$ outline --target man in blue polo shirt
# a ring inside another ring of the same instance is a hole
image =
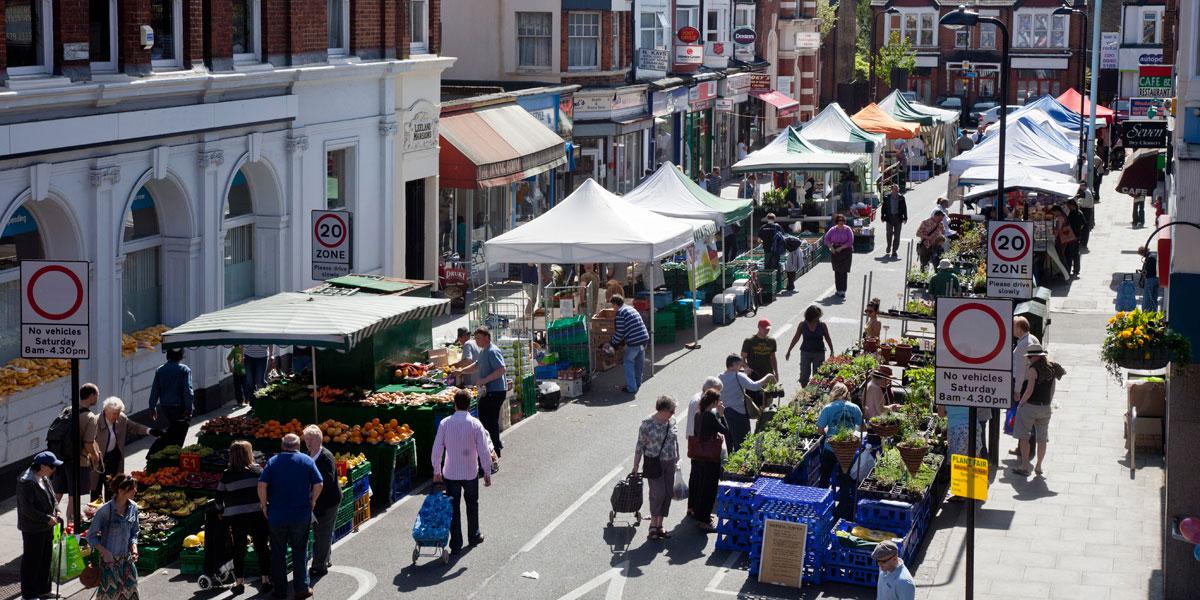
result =
[[[493,448],[499,458],[503,447],[500,437],[500,415],[502,406],[507,394],[506,367],[503,354],[497,346],[492,343],[490,330],[485,326],[481,326],[474,331],[474,340],[479,351],[473,363],[463,368],[461,372],[465,374],[474,374],[474,383],[479,387],[478,400],[479,419],[487,430],[492,441]]]
[[[307,545],[314,508],[323,488],[323,479],[313,459],[300,451],[300,437],[294,434],[286,434],[282,440],[282,451],[270,459],[260,475],[258,486],[258,494],[263,513],[267,517],[270,531],[272,595],[276,598],[287,598],[286,549],[289,544],[292,550],[294,599],[310,598],[314,591],[309,587]],[[328,484],[336,486],[337,481]]]

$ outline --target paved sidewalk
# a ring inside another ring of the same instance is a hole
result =
[[[1106,177],[1088,253],[1083,255],[1081,278],[1054,286],[1048,351],[1068,372],[1057,388],[1044,476],[1019,477],[1010,473],[1017,460],[1006,452],[1017,444],[1011,437],[1002,436],[999,467],[986,502],[976,512],[975,599],[1022,599],[1153,600],[1162,597],[1161,552],[1163,465],[1161,457],[1139,457],[1137,475],[1130,477],[1124,442],[1125,389],[1106,373],[1098,357],[1107,319],[1114,312],[1115,282],[1141,266],[1135,251],[1150,230],[1131,230],[1129,220],[1130,199],[1113,191],[1119,172]],[[965,542],[966,506],[947,505],[934,524],[935,531],[917,568],[918,598],[933,600],[963,598],[965,586]]]

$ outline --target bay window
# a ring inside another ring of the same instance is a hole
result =
[[[547,68],[551,67],[552,31],[552,14],[548,12],[517,12],[516,16],[517,26],[517,41],[518,67]]]
[[[595,69],[599,67],[599,48],[601,32],[600,14],[593,12],[570,12],[568,20],[568,69],[575,70]]]
[[[921,12],[903,12],[899,14],[890,16],[887,20],[887,30],[885,34],[885,39],[891,39],[891,33],[896,32],[904,40],[915,47],[931,47],[937,45],[937,13],[928,11]]]

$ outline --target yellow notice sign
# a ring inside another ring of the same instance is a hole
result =
[[[989,467],[986,459],[969,457],[962,455],[952,454],[951,458],[951,494],[960,497],[983,501],[987,501]]]

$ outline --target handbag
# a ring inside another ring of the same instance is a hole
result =
[[[98,587],[100,583],[100,573],[98,568],[93,564],[89,563],[79,575],[79,581],[85,588],[89,589]]]
[[[662,452],[665,447],[668,438],[671,434],[669,426],[662,443],[660,447],[659,456],[650,457],[646,455],[643,459],[643,464],[642,473],[645,478],[652,479],[656,479],[663,476],[664,472],[662,462],[660,458]]]
[[[688,437],[688,450],[687,455],[689,459],[720,462],[722,458],[722,451],[725,447],[724,439],[721,433],[716,433],[715,436],[705,436],[697,435]]]
[[[759,407],[757,403],[746,391],[742,385],[739,378],[735,378],[742,393],[747,416],[751,419],[758,419],[762,413],[761,407]]]

